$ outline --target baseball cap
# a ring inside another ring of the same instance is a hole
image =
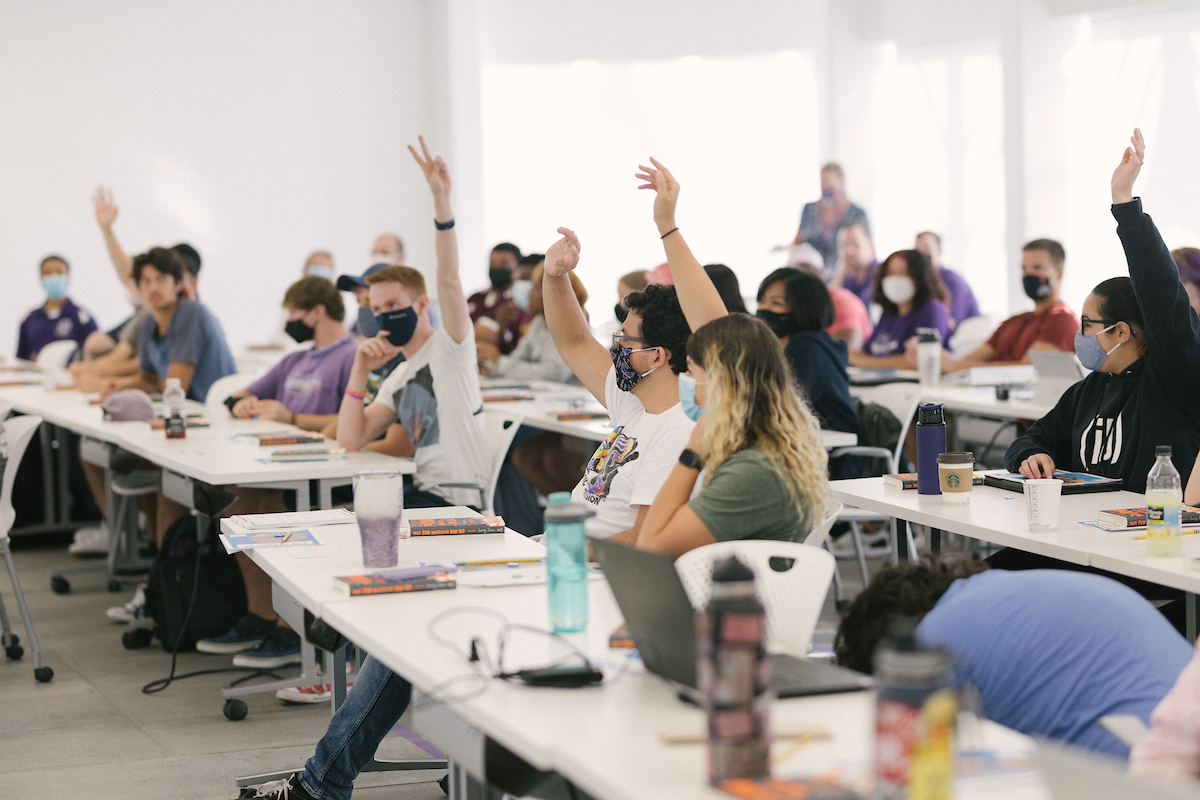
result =
[[[336,284],[339,290],[348,292],[353,291],[358,287],[363,287],[367,286],[367,278],[377,272],[392,265],[387,263],[378,263],[371,266],[360,276],[344,274],[338,277]]]

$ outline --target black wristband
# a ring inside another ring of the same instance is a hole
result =
[[[681,453],[679,457],[679,463],[688,468],[700,471],[703,469],[703,461],[697,453],[689,448],[685,448]]]
[[[676,227],[671,230],[665,233],[660,236],[660,239],[664,239],[671,234],[679,230],[679,229],[680,228]]]
[[[440,231],[451,230],[455,225],[455,221],[453,218],[447,222],[444,223],[438,222],[435,217],[435,228]]]
[[[232,414],[234,406],[243,398],[239,397],[229,396],[224,401],[224,403]]]

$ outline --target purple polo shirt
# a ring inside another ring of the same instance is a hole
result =
[[[862,282],[858,281],[848,274],[843,277],[842,286],[857,295],[869,309],[873,300],[875,277],[879,267],[879,261],[873,261],[867,269]]]
[[[907,315],[891,315],[885,312],[864,346],[864,352],[870,356],[881,357],[903,354],[905,350],[905,342],[910,338],[917,335],[917,328],[933,328],[939,331],[944,348],[948,345],[950,329],[948,310],[942,302],[937,300],[930,300],[921,307],[912,309]]]
[[[30,312],[20,324],[17,358],[33,360],[44,346],[55,341],[69,339],[81,346],[89,334],[97,330],[97,324],[91,315],[67,298],[53,317],[48,314],[44,304]]]
[[[940,267],[940,276],[949,296],[948,298],[950,315],[956,325],[965,319],[980,315],[980,311],[976,299],[970,286],[963,276],[945,267]]]
[[[357,348],[357,343],[352,335],[348,335],[319,350],[308,350],[291,353],[274,366],[268,373],[247,387],[247,392],[261,399],[272,399],[278,401],[291,411],[298,414],[327,415],[339,413],[342,396],[347,385]]]

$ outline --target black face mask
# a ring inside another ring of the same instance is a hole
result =
[[[418,324],[418,315],[414,307],[409,307],[386,312],[375,317],[376,324],[380,330],[388,332],[388,340],[394,347],[402,347],[410,341]]]
[[[780,338],[794,334],[799,330],[795,319],[792,314],[787,314],[759,309],[755,315],[767,324],[775,335]]]
[[[614,313],[617,320],[622,324],[625,322],[628,315],[628,309],[619,302],[614,306]]]
[[[307,325],[300,318],[286,323],[284,331],[298,343],[303,343],[312,340],[315,332],[314,327]]]
[[[1023,287],[1025,294],[1031,299],[1035,301],[1042,300],[1051,294],[1051,286],[1048,278],[1034,275],[1025,275],[1022,279]]]
[[[489,268],[489,279],[493,289],[497,291],[502,291],[508,288],[512,282],[512,274],[511,270],[503,268]]]

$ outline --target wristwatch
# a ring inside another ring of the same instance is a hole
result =
[[[681,453],[679,457],[679,463],[688,468],[699,471],[703,469],[703,462],[700,456],[695,452],[689,448],[685,448]]]

